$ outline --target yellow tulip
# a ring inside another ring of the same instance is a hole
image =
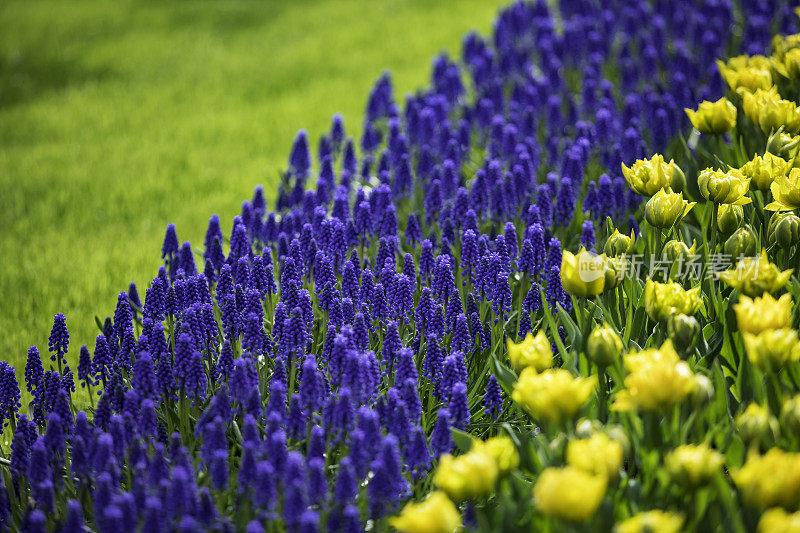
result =
[[[772,508],[764,512],[759,521],[757,528],[757,533],[800,533],[800,512],[790,513],[781,508]]]
[[[717,65],[722,77],[734,92],[741,95],[746,92],[752,92],[758,89],[769,89],[773,84],[771,72],[771,64],[769,59],[763,56],[740,56],[729,59],[727,64],[717,60]]]
[[[701,304],[700,295],[700,286],[686,291],[680,284],[673,282],[661,283],[648,279],[646,283],[644,296],[646,313],[654,320],[665,321],[671,316],[676,314],[693,315],[697,312]]]
[[[767,241],[770,246],[776,244],[782,248],[789,248],[800,241],[800,217],[793,213],[789,212],[777,212],[771,218],[768,226],[767,237]]]
[[[700,103],[697,111],[686,108],[685,111],[694,127],[701,133],[708,134],[722,134],[731,130],[736,125],[736,107],[724,97],[715,102],[705,101]]]
[[[774,200],[764,208],[773,211],[789,211],[800,208],[800,169],[794,167],[787,176],[786,174],[777,177],[770,187]]]
[[[800,49],[794,48],[785,53],[781,59],[773,58],[773,64],[774,70],[784,77],[793,80],[800,78]]]
[[[539,372],[551,367],[553,356],[551,344],[547,338],[543,330],[540,330],[535,337],[529,332],[523,341],[515,344],[508,338],[507,345],[511,365],[515,370],[519,371],[527,367],[532,367]]]
[[[745,114],[752,123],[760,127],[765,134],[769,135],[783,127],[786,132],[796,134],[800,128],[800,110],[795,103],[781,98],[776,87],[765,90],[759,89],[752,93],[744,93],[742,106]]]
[[[695,202],[688,202],[683,199],[682,193],[674,193],[668,188],[666,189],[661,189],[651,197],[646,204],[645,209],[645,219],[653,226],[659,228],[670,228],[676,223],[686,216],[695,204]]]
[[[767,152],[763,156],[757,155],[750,161],[740,168],[740,170],[744,176],[750,179],[750,188],[756,190],[767,191],[775,180],[787,173],[791,167],[790,163],[778,156]]]
[[[612,408],[619,411],[632,410],[655,411],[671,407],[681,402],[694,391],[697,382],[694,375],[686,362],[681,361],[670,340],[667,340],[660,349],[650,349],[628,354],[624,358],[624,363],[629,373],[624,380],[625,389],[618,393]]]
[[[540,475],[533,489],[534,501],[537,508],[542,514],[555,517],[573,522],[582,522],[592,517],[602,501],[607,487],[607,479],[603,476],[594,476],[574,467],[567,466],[562,468],[547,467]]]
[[[423,502],[406,504],[399,515],[390,519],[389,524],[402,533],[453,533],[461,527],[461,517],[456,507],[443,491],[433,491]]]
[[[742,207],[738,205],[722,203],[718,205],[717,212],[717,229],[723,234],[728,235],[734,232],[739,226],[743,220],[744,216]]]
[[[778,34],[778,35],[773,36],[772,44],[773,54],[772,58],[782,61],[785,55],[792,49],[800,47],[800,34],[786,35],[782,35]]]
[[[665,469],[673,481],[686,488],[696,488],[709,483],[722,467],[724,459],[722,454],[704,444],[699,445],[683,445],[676,448],[667,454],[664,459]]]
[[[632,230],[630,236],[622,234],[615,228],[613,235],[609,236],[604,247],[604,253],[609,257],[616,257],[622,255],[628,255],[632,253],[635,242],[634,232]]]
[[[499,475],[499,470],[496,459],[482,446],[474,446],[469,452],[457,457],[447,454],[441,456],[433,480],[434,485],[441,489],[451,498],[456,501],[462,501],[486,495],[492,490]]]
[[[743,333],[745,347],[749,358],[757,367],[766,372],[779,370],[800,360],[800,345],[797,332],[789,328],[762,331],[756,335],[748,332]]]
[[[512,399],[523,407],[537,420],[556,424],[573,418],[581,407],[587,402],[593,391],[597,380],[595,375],[588,378],[574,377],[567,370],[560,368],[547,370],[539,374],[531,367],[524,369],[515,385],[512,394]]]
[[[694,257],[696,249],[696,242],[695,240],[690,248],[687,244],[682,241],[676,240],[673,239],[664,244],[663,251],[663,255],[672,262],[676,262],[681,259],[686,261],[690,260]]]
[[[604,367],[611,365],[616,358],[620,356],[623,347],[622,342],[618,335],[610,325],[606,324],[596,326],[587,339],[587,352],[590,358],[598,365]]]
[[[622,167],[623,175],[633,190],[638,194],[645,196],[651,196],[661,189],[668,187],[676,191],[682,191],[685,184],[685,177],[681,169],[671,160],[667,163],[661,154],[655,154],[648,160],[638,160],[629,168],[623,162]]]
[[[787,452],[776,448],[772,448],[763,455],[752,454],[748,457],[743,467],[733,472],[732,477],[744,501],[749,505],[763,508],[779,506],[789,509],[797,508],[800,503],[800,454]]]
[[[611,480],[618,478],[623,459],[623,447],[620,443],[601,432],[596,432],[586,439],[580,439],[572,440],[568,443],[566,453],[566,461],[568,465],[575,467],[595,476],[603,476]]]
[[[580,297],[594,296],[604,292],[608,264],[607,257],[603,254],[598,255],[582,249],[578,254],[574,255],[568,251],[562,252],[561,276],[562,286],[567,293]]]
[[[700,191],[704,198],[715,203],[726,204],[744,205],[750,203],[751,199],[745,196],[748,190],[750,183],[750,179],[745,177],[738,169],[732,169],[727,172],[707,168],[698,175],[698,183]]]
[[[519,466],[520,459],[516,447],[511,439],[507,436],[497,436],[488,439],[482,442],[478,441],[473,445],[483,447],[484,452],[488,454],[495,460],[500,476],[508,474]]]
[[[780,271],[777,266],[769,261],[764,249],[759,257],[747,257],[738,261],[734,269],[725,271],[719,274],[719,279],[744,294],[751,297],[761,296],[764,292],[774,293],[781,289],[787,282],[792,275],[793,269]]]
[[[795,160],[795,164],[797,164],[796,158],[798,150],[798,146],[800,146],[800,136],[797,135],[793,136],[786,133],[781,129],[769,136],[767,143],[767,151],[772,154],[776,155],[787,161]]]
[[[790,294],[785,294],[776,300],[767,292],[761,297],[753,299],[743,295],[734,307],[737,319],[737,323],[740,331],[757,335],[763,331],[787,328],[791,327],[792,315],[792,300]]]
[[[777,420],[770,412],[769,408],[755,403],[750,403],[744,411],[737,416],[735,420],[735,428],[737,432],[745,442],[749,444],[762,443],[768,443],[778,435],[779,431],[779,425]]]

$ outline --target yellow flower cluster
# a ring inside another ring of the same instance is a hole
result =
[[[757,507],[765,508],[779,506],[788,509],[795,509],[800,503],[800,454],[787,452],[776,448],[772,448],[763,455],[753,453],[749,455],[743,467],[733,472],[732,477],[743,499],[747,504]]]
[[[742,107],[746,117],[754,124],[758,126],[765,134],[769,135],[781,128],[787,133],[796,134],[800,129],[800,109],[794,102],[782,99],[775,87],[765,89],[758,89],[751,93],[747,93],[743,95]]]
[[[762,297],[752,299],[743,295],[734,307],[737,319],[737,323],[740,331],[754,335],[758,335],[764,331],[790,328],[792,318],[792,300],[790,294],[786,294],[776,299],[766,292]]]
[[[665,321],[672,316],[677,314],[694,315],[698,310],[701,304],[700,295],[700,286],[686,291],[680,284],[673,282],[661,283],[648,279],[645,286],[644,300],[646,313],[655,321]]]
[[[596,296],[605,290],[615,288],[621,280],[617,275],[617,268],[614,262],[604,254],[597,254],[581,249],[577,255],[567,251],[562,252],[561,276],[562,286],[567,293],[580,297]]]
[[[658,349],[650,349],[628,354],[624,358],[624,364],[629,373],[624,380],[625,388],[617,394],[613,407],[617,411],[634,410],[655,411],[664,409],[678,404],[694,391],[697,385],[697,379],[686,362],[681,361],[669,339]]]
[[[597,381],[596,376],[585,378],[575,377],[568,371],[562,368],[550,369],[538,374],[534,368],[528,367],[523,370],[514,386],[512,394],[512,399],[526,410],[538,421],[557,424],[573,418],[581,407],[587,402],[593,391]]]
[[[765,292],[774,293],[781,289],[788,281],[792,274],[793,270],[789,269],[782,271],[774,264],[769,261],[765,249],[759,257],[746,257],[739,260],[733,269],[725,271],[719,274],[719,279],[744,294],[751,297],[762,296]]]
[[[687,488],[696,488],[708,484],[720,470],[724,460],[722,455],[705,444],[698,445],[682,445],[668,453],[664,459],[664,466],[671,479],[676,483]]]
[[[390,519],[389,524],[402,533],[454,533],[461,525],[461,517],[456,507],[446,494],[440,491],[433,491],[424,501],[417,503],[409,503],[404,507],[399,515]]]
[[[702,171],[698,177],[698,184],[702,195],[709,201],[720,204],[726,204],[745,205],[750,203],[751,199],[745,196],[748,191],[750,184],[750,179],[744,176],[740,170],[736,169],[731,169],[726,172],[709,168]]]
[[[768,89],[773,85],[771,70],[771,62],[768,58],[759,55],[753,56],[747,56],[743,55],[729,59],[727,63],[717,60],[717,65],[722,77],[733,91],[740,95],[752,92],[759,89]]]
[[[668,187],[667,189],[661,189],[650,198],[645,206],[645,217],[648,223],[657,228],[670,228],[688,214],[690,210],[694,207],[695,202],[689,202],[683,199],[683,193],[673,193]]]
[[[667,163],[662,155],[656,154],[648,160],[638,160],[629,168],[623,162],[622,169],[624,177],[635,192],[643,196],[652,196],[661,189],[668,188],[677,191],[682,191],[685,185],[685,176],[682,170],[671,160]]]
[[[513,368],[518,371],[528,367],[533,367],[537,372],[541,372],[552,366],[553,355],[551,345],[543,330],[540,330],[535,337],[529,332],[521,343],[514,343],[508,338],[507,345],[510,361]]]
[[[800,512],[791,513],[791,514],[780,508],[774,508],[765,511],[758,523],[757,530],[758,533],[800,533]]]
[[[470,450],[466,453],[457,457],[450,454],[442,455],[433,478],[433,483],[455,501],[463,501],[483,496],[490,492],[499,478],[519,466],[519,455],[513,443],[507,436],[490,438],[486,441],[474,441]]]
[[[779,433],[779,427],[777,419],[772,415],[767,407],[751,402],[743,412],[738,415],[735,421],[736,430],[744,441],[749,444],[768,443]]]
[[[607,478],[603,476],[596,476],[574,466],[559,467],[548,467],[542,472],[537,480],[533,490],[534,496],[534,502],[538,510],[544,514],[573,522],[582,522],[592,517],[601,503],[607,489]]]
[[[575,467],[596,476],[601,476],[613,481],[617,478],[623,461],[623,448],[622,444],[601,432],[595,432],[589,438],[572,440],[568,444],[566,452],[566,461],[568,465]]]
[[[685,111],[694,127],[701,133],[708,134],[722,134],[728,132],[735,126],[737,112],[735,106],[724,97],[714,102],[705,101],[700,103],[696,111],[687,108]]]
[[[770,186],[774,201],[767,205],[765,208],[772,211],[790,211],[800,208],[800,169],[794,167],[789,173],[777,176]]]
[[[739,169],[742,174],[750,180],[750,188],[754,190],[769,191],[773,182],[787,174],[791,168],[791,164],[779,156],[766,152],[763,156],[758,155],[744,165]]]

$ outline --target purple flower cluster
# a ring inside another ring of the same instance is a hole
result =
[[[629,2],[559,1],[557,8],[540,0],[514,3],[499,14],[491,38],[467,34],[459,58],[435,57],[431,85],[397,104],[389,75],[382,75],[370,93],[358,149],[338,114],[313,155],[306,132],[297,135],[271,211],[260,186],[231,223],[228,251],[219,216],[210,217],[202,255],[168,225],[161,254],[164,263],[141,297],[135,285],[119,295],[113,315],[104,321],[93,352],[82,346],[77,363],[78,380],[90,393],[93,417],[79,410],[73,418],[74,377],[66,361],[69,338],[64,315],[56,315],[48,346],[55,364],[46,370],[36,347],[30,349],[24,375],[32,419],[20,413],[20,393],[13,367],[0,363],[0,410],[11,431],[11,485],[0,492],[31,503],[14,514],[0,508],[0,521],[9,528],[79,530],[85,522],[101,531],[129,530],[135,524],[148,531],[213,529],[263,531],[265,522],[281,521],[289,531],[358,531],[393,512],[427,476],[438,455],[455,450],[451,429],[470,431],[476,424],[493,428],[506,419],[503,390],[489,371],[496,347],[531,330],[546,306],[573,307],[560,282],[562,245],[592,247],[607,218],[626,230],[639,202],[620,175],[620,163],[665,149],[686,123],[683,107],[723,91],[711,61],[727,54],[729,27],[742,20],[745,50],[756,49],[773,22],[786,25],[793,14],[744,2],[738,15],[728,0]]]

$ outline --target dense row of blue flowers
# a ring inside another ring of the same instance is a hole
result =
[[[164,263],[141,298],[135,285],[121,294],[92,351],[84,346],[74,358],[64,315],[56,315],[48,345],[49,363],[31,346],[23,381],[33,400],[25,413],[14,367],[0,361],[0,413],[11,441],[8,464],[0,465],[0,524],[3,529],[80,531],[84,524],[108,532],[141,530],[358,531],[387,528],[385,519],[410,497],[425,493],[436,457],[453,449],[452,427],[484,437],[514,416],[489,368],[490,354],[541,321],[543,306],[572,308],[560,283],[561,247],[594,246],[609,217],[620,230],[635,230],[639,200],[620,175],[620,166],[654,151],[668,153],[670,143],[687,124],[683,108],[724,91],[712,61],[737,50],[758,53],[774,31],[790,31],[791,10],[772,1],[742,2],[738,14],[729,0],[606,2],[562,0],[554,11],[543,0],[513,4],[498,15],[491,38],[467,34],[458,61],[443,55],[434,59],[431,85],[397,104],[389,75],[381,76],[370,94],[358,149],[337,115],[313,158],[305,131],[298,134],[272,211],[261,187],[242,207],[226,239],[217,216],[212,216],[202,248],[179,240],[175,226],[168,226],[161,254]],[[90,409],[75,410],[86,403],[78,388],[89,389]]]

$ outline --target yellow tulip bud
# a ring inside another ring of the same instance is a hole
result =
[[[705,101],[700,103],[697,112],[687,108],[685,111],[694,127],[701,133],[708,134],[722,134],[731,130],[736,125],[736,107],[724,97],[715,102]]]
[[[696,248],[696,242],[693,241],[692,247],[688,247],[684,242],[676,240],[670,240],[664,245],[663,254],[669,261],[676,262],[680,260],[687,261],[694,259]]]
[[[482,446],[474,446],[469,452],[457,457],[447,454],[441,456],[433,480],[434,485],[444,491],[449,497],[458,502],[486,495],[492,490],[499,475],[499,470],[496,459]]]
[[[748,444],[759,444],[768,445],[776,438],[779,432],[778,421],[770,413],[768,408],[752,402],[742,413],[738,415],[735,421],[736,430],[744,442]]]
[[[700,295],[700,286],[685,291],[680,284],[673,282],[661,283],[648,279],[646,283],[644,296],[646,313],[654,320],[665,321],[674,314],[695,315],[701,304]]]
[[[668,164],[660,154],[654,154],[650,160],[638,160],[629,168],[623,162],[622,167],[623,175],[633,190],[638,194],[645,196],[651,196],[661,189],[668,187],[676,191],[682,191],[685,183],[685,177],[681,169],[671,160]]]
[[[786,428],[793,434],[797,434],[800,433],[800,393],[792,398],[784,400],[781,413],[781,420]]]
[[[623,346],[621,340],[613,328],[607,324],[595,327],[589,336],[587,342],[587,352],[589,356],[598,366],[605,367],[611,365],[616,358],[620,356]]]
[[[763,513],[759,521],[757,528],[757,533],[796,533],[800,532],[800,512],[790,513],[781,508],[772,508]]]
[[[629,236],[622,234],[617,230],[615,229],[614,233],[607,239],[604,249],[604,253],[609,257],[616,257],[620,255],[630,255],[633,251],[635,240],[633,230]]]
[[[767,152],[778,156],[787,161],[790,161],[796,157],[798,149],[800,145],[800,136],[792,136],[784,132],[782,129],[770,135],[767,142]]]
[[[557,424],[563,421],[572,419],[591,396],[597,381],[595,376],[588,378],[573,377],[568,370],[560,368],[547,370],[539,374],[533,369],[528,367],[521,372],[519,380],[515,383],[511,398],[530,413],[536,420]]]
[[[784,286],[792,275],[792,268],[781,272],[777,266],[770,262],[764,249],[759,257],[747,257],[738,261],[734,269],[725,271],[719,274],[719,279],[744,294],[751,297],[761,296],[764,292],[775,293]]]
[[[800,345],[797,332],[789,327],[784,329],[766,330],[756,334],[745,332],[743,334],[747,354],[752,363],[765,372],[775,372],[800,360]]]
[[[682,445],[667,454],[664,459],[665,469],[674,482],[688,489],[694,489],[709,483],[720,470],[724,460],[722,455],[705,444],[698,445]]]
[[[788,211],[800,208],[800,169],[794,167],[788,175],[779,176],[771,185],[770,189],[775,200],[766,206],[765,209],[773,211]]]
[[[585,439],[572,440],[567,444],[566,461],[568,465],[575,467],[595,476],[603,476],[613,481],[618,478],[623,459],[623,446],[618,442],[610,438],[602,432],[597,432]]]
[[[695,385],[690,397],[693,405],[698,408],[701,408],[707,405],[714,397],[714,388],[710,379],[702,374],[697,374],[695,377]]]
[[[749,187],[750,180],[743,175],[738,169],[732,169],[727,172],[707,168],[698,175],[698,183],[700,191],[704,198],[715,203],[743,205],[747,204],[751,202],[750,198],[745,196]]]
[[[562,286],[567,293],[580,297],[594,296],[603,292],[605,287],[605,279],[608,266],[605,255],[598,255],[582,249],[576,256],[566,250],[562,253],[561,276]]]
[[[674,193],[669,189],[661,189],[646,203],[645,210],[645,219],[653,226],[659,228],[670,228],[684,217],[696,203],[684,201],[682,193]]]
[[[629,373],[624,380],[625,389],[619,392],[613,405],[614,409],[619,411],[632,410],[657,411],[669,408],[681,402],[694,391],[696,384],[693,373],[686,362],[681,361],[669,339],[658,349],[653,348],[628,354],[624,358],[624,364]]]
[[[607,487],[607,479],[603,476],[594,476],[574,467],[568,466],[561,468],[547,467],[540,475],[533,489],[534,501],[537,508],[542,514],[555,517],[573,522],[582,522],[592,517],[602,501]]]
[[[785,294],[776,300],[767,292],[761,297],[753,299],[743,295],[734,307],[737,319],[737,323],[740,331],[757,335],[763,331],[790,328],[792,319],[792,300],[790,294]]]
[[[728,235],[734,232],[739,226],[743,220],[744,215],[742,206],[731,204],[719,204],[717,214],[717,229],[723,234]]]
[[[763,455],[753,454],[749,455],[743,467],[731,473],[732,477],[744,501],[749,505],[762,508],[778,506],[790,509],[796,508],[800,502],[800,454],[787,452],[776,448],[772,448]]]
[[[456,507],[443,491],[433,491],[423,502],[406,504],[398,516],[390,519],[389,524],[394,528],[403,533],[453,533],[461,527],[461,517]]]
[[[741,167],[740,170],[745,177],[750,179],[750,188],[754,190],[768,191],[774,180],[788,172],[791,166],[789,162],[780,157],[769,152],[767,152],[762,156],[757,155],[750,161]]]
[[[639,513],[621,523],[617,524],[614,530],[615,533],[678,533],[683,530],[684,517],[677,513],[667,512],[660,510],[652,510]]]
[[[747,257],[752,256],[756,253],[757,247],[757,239],[751,225],[746,225],[740,228],[732,235],[727,239],[724,245],[724,252],[733,258]]]
[[[543,330],[540,330],[535,337],[529,332],[523,341],[515,344],[508,338],[507,345],[511,365],[515,370],[519,371],[527,367],[532,367],[539,372],[551,367],[553,355],[550,341],[547,338]]]
[[[685,353],[692,349],[695,344],[701,329],[699,323],[694,317],[683,314],[676,314],[669,317],[667,321],[668,325],[668,334],[676,349],[680,352]]]
[[[740,95],[746,92],[749,93],[759,89],[769,89],[773,84],[772,80],[770,60],[763,56],[738,56],[728,60],[727,64],[717,60],[717,64],[722,77],[730,87],[732,91]]]
[[[776,244],[782,248],[787,249],[800,242],[800,217],[790,212],[778,212],[771,217],[768,228],[767,239],[770,246]]]

